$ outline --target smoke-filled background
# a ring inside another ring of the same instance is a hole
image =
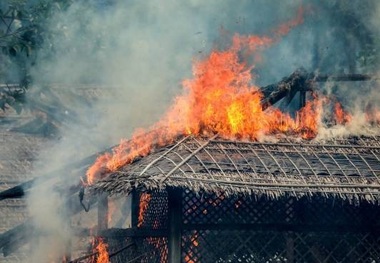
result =
[[[45,86],[53,86],[64,108],[52,113],[59,123],[59,131],[50,148],[42,152],[33,172],[36,177],[117,143],[122,138],[128,138],[136,128],[148,126],[158,119],[176,95],[182,92],[181,81],[191,77],[192,61],[205,57],[211,49],[227,46],[229,42],[228,37],[235,33],[265,35],[272,36],[275,29],[281,24],[295,17],[301,5],[304,10],[304,22],[263,52],[261,64],[256,65],[252,73],[256,75],[257,85],[265,85],[278,81],[303,66],[308,72],[335,73],[376,73],[377,69],[380,26],[380,3],[376,1],[354,1],[309,0],[283,1],[269,0],[243,1],[221,0],[199,1],[152,0],[148,1],[89,0],[73,2],[65,8],[52,10],[43,21],[42,29],[46,37],[32,55],[20,58],[28,65],[21,69],[16,62],[10,61],[6,68],[2,67],[0,72],[3,82],[19,82],[27,69],[31,82],[26,103],[32,103],[42,94],[32,90],[43,90]],[[42,184],[30,193],[28,201],[30,214],[38,230],[45,234],[37,240],[31,262],[44,262],[62,255],[72,234],[69,225],[69,219],[62,208],[63,197],[49,184]],[[372,100],[377,101],[378,94],[375,83],[370,83],[371,89],[359,86],[354,89],[344,89],[345,101],[356,100],[350,105],[362,105],[370,93]],[[85,89],[93,89],[97,95],[89,99],[80,92]],[[60,184],[72,185],[80,182],[65,181],[66,173],[58,174],[61,179]],[[47,1],[26,1],[31,8]],[[337,88],[332,86],[327,88],[329,93]],[[74,91],[67,95],[65,89]],[[359,94],[362,101],[356,102]]]

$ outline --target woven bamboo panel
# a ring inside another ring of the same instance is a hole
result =
[[[144,228],[144,227],[156,229],[166,229],[168,226],[168,196],[166,191],[153,191],[149,193],[145,193],[139,192],[139,200],[140,198],[139,205],[140,203],[139,212],[140,214],[139,219],[138,226]],[[146,204],[146,208],[142,208],[141,205],[142,203]],[[144,201],[144,198],[148,199]]]
[[[299,263],[322,262],[380,262],[380,238],[370,233],[347,233],[325,232],[307,232],[303,233],[271,231],[223,230],[201,230],[199,231],[190,231],[184,232],[182,239],[182,262],[190,263],[203,262],[201,263],[228,262],[295,262]]]
[[[359,206],[345,201],[326,198],[322,195],[317,195],[311,198],[303,198],[285,197],[274,200],[265,197],[255,198],[251,196],[237,195],[227,196],[223,194],[200,192],[196,193],[185,188],[182,192],[182,223],[181,250],[182,262],[188,263],[207,262],[346,262],[380,262],[380,206],[362,201]],[[136,245],[135,252],[124,252],[117,256],[111,258],[111,262],[128,262],[134,258],[139,257],[137,262],[168,262],[168,239],[164,237],[151,237],[147,236],[134,238]],[[166,191],[149,191],[150,200],[144,211],[144,218],[141,228],[156,229],[165,229],[168,225],[168,195]],[[144,194],[139,192],[140,203]],[[161,225],[157,225],[157,221],[163,220]]]
[[[329,226],[342,225],[368,225],[380,227],[380,208],[367,202],[363,202],[359,205],[350,204],[349,202],[340,200],[327,199],[320,195],[309,198],[304,197],[300,199],[291,198],[282,198],[275,200],[269,199],[265,197],[255,198],[251,196],[236,195],[227,197],[223,194],[214,194],[196,193],[186,190],[183,193],[182,203],[183,202],[183,224],[280,224],[291,225],[325,225]]]
[[[247,196],[233,196],[227,197],[222,194],[195,193],[190,191],[183,191],[183,223],[199,230],[186,230],[182,237],[182,260],[187,263],[204,262],[380,262],[380,237],[379,232],[374,233],[371,229],[380,229],[380,210],[378,206],[363,202],[359,206],[318,196],[297,200],[293,198],[284,198],[277,200],[270,200],[266,198],[255,199]],[[232,229],[239,224],[250,224],[253,229]],[[203,225],[211,226],[212,230],[202,228]],[[295,229],[287,232],[287,227]]]
[[[150,237],[142,238],[138,238],[134,238],[118,239],[108,239],[107,241],[109,245],[110,259],[111,263],[125,263],[129,262],[150,263],[162,263],[168,261],[168,251],[167,238],[154,238]],[[128,248],[119,252],[119,248],[125,247],[125,245],[131,243],[132,241],[135,245]]]
[[[268,224],[281,223],[285,222],[290,223],[294,221],[294,203],[293,199],[285,199],[281,202],[274,200],[269,200],[265,198],[260,198],[257,200],[252,197],[242,196],[231,196],[227,197],[222,194],[198,194],[191,191],[185,191],[183,198],[183,224],[260,224],[264,223]]]

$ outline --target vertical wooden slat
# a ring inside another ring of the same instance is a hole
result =
[[[136,229],[138,228],[138,222],[139,208],[140,198],[140,194],[137,190],[133,190],[130,195],[131,195],[131,228]],[[131,257],[133,258],[139,255],[139,251],[140,249],[139,245],[142,243],[140,241],[139,243],[136,237],[131,237],[131,242],[135,243],[136,245],[131,248]]]
[[[181,189],[168,189],[169,215],[169,225],[168,248],[168,254],[169,252],[168,261],[170,263],[177,263],[181,262],[181,246],[182,224],[182,193]]]

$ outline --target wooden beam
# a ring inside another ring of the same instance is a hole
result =
[[[292,73],[290,76],[284,78],[277,83],[266,86],[259,88],[263,96],[261,103],[263,110],[264,110],[276,103],[282,99],[287,97],[288,104],[297,93],[298,92],[304,92],[312,89],[308,82],[309,77],[309,73],[307,73],[305,69],[301,68]]]
[[[168,231],[167,229],[163,229],[141,228],[130,228],[126,229],[116,228],[109,228],[111,229],[107,229],[100,232],[99,235],[100,236],[108,238],[118,238],[137,237],[141,238],[148,237],[168,237]]]

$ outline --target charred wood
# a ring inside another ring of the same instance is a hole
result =
[[[339,81],[365,81],[374,80],[378,78],[374,75],[364,74],[337,74],[333,75],[323,74],[308,73],[305,69],[301,68],[290,75],[290,76],[283,78],[280,82],[263,87],[259,88],[263,95],[261,102],[264,110],[281,100],[286,98],[288,103],[293,99],[297,92],[301,92],[301,107],[305,104],[302,100],[302,93],[314,90],[314,83],[318,82]]]
[[[307,83],[310,79],[310,75],[305,70],[301,68],[293,73],[288,77],[283,78],[279,83],[273,84],[260,88],[260,90],[263,94],[263,98],[261,102],[263,110],[267,109],[269,107],[284,98],[287,98],[287,101],[290,102],[296,94],[297,92],[302,91],[311,90],[311,86]]]

